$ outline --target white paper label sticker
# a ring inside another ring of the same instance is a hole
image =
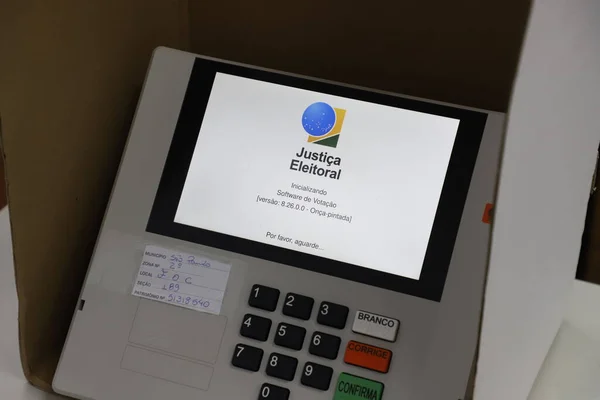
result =
[[[229,276],[231,265],[210,259],[202,256],[184,253],[155,246],[147,245],[145,250],[132,293],[133,295],[195,310],[219,315]]]

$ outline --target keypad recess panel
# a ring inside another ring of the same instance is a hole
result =
[[[341,333],[348,328],[349,307],[324,300],[319,303],[315,312],[315,299],[300,293],[286,293],[283,297],[279,289],[255,283],[249,294],[248,303],[249,309],[240,322],[239,333],[243,340],[234,346],[231,365],[254,373],[263,369],[270,382],[263,382],[258,393],[251,395],[249,399],[270,400],[284,400],[293,399],[293,391],[280,385],[285,382],[297,381],[301,385],[325,392],[330,391],[332,400],[346,400],[383,399],[384,383],[350,373],[346,370],[337,371],[327,363],[342,357],[345,365],[356,366],[382,374],[389,373],[393,354],[391,350],[368,343],[370,337],[392,342],[396,340],[400,324],[399,320],[363,310],[356,311],[351,329],[357,336],[342,343]],[[340,331],[340,336],[316,329],[305,321],[315,319],[318,325]],[[274,350],[267,353],[260,345],[273,337]],[[309,354],[309,360],[301,363],[295,353],[305,352]],[[266,316],[252,313],[253,308],[272,313]],[[281,303],[281,315],[274,313]]]

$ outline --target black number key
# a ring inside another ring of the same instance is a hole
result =
[[[304,367],[301,378],[301,382],[303,385],[325,391],[329,389],[330,384],[333,372],[333,369],[329,367],[315,363],[307,362]]]
[[[305,320],[310,319],[311,314],[314,303],[314,299],[309,297],[293,293],[288,293],[285,298],[284,306],[282,311],[284,315]]]
[[[298,362],[296,358],[291,357],[278,353],[271,353],[267,362],[266,373],[267,375],[288,381],[293,381]]]
[[[295,350],[299,350],[302,348],[304,340],[306,333],[306,329],[301,327],[285,323],[280,323],[276,331],[275,336],[274,343],[277,345]]]
[[[259,370],[262,359],[264,353],[262,349],[250,346],[243,344],[237,344],[234,349],[232,361],[232,365],[247,370],[253,371],[255,372]]]
[[[309,353],[317,356],[333,360],[337,358],[341,342],[341,338],[336,336],[316,331],[312,336],[309,347]]]
[[[333,303],[327,302],[322,302],[319,308],[317,319],[317,322],[320,324],[332,327],[339,329],[343,329],[345,327],[349,310],[349,308],[345,306]]]
[[[270,384],[264,383],[261,387],[259,395],[258,400],[289,400],[290,391],[289,389]]]
[[[269,333],[270,329],[272,323],[270,319],[258,316],[251,314],[246,314],[243,318],[242,325],[240,329],[240,333],[242,336],[250,338],[261,341],[266,341]]]
[[[261,285],[255,284],[252,288],[248,302],[251,307],[253,307],[269,311],[273,311],[276,309],[280,293],[281,292],[277,289]]]

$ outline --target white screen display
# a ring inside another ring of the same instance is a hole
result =
[[[459,120],[224,74],[217,72],[175,217],[175,222],[356,265],[412,279],[419,279],[445,176],[458,128]]]

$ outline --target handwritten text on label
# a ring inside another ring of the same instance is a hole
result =
[[[145,249],[141,264],[134,285],[132,294],[138,296],[204,312],[219,314],[229,276],[231,265],[203,257],[171,250],[156,246],[148,245]]]

